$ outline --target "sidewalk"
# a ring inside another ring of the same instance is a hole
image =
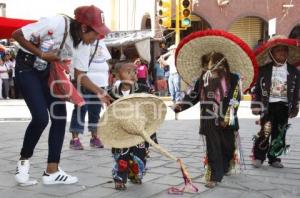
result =
[[[0,121],[28,121],[32,118],[31,117],[30,113],[23,99],[14,100],[16,99],[10,99],[8,100],[0,100]],[[257,116],[253,116],[250,110],[250,101],[241,101],[238,113],[239,118],[258,118]],[[192,108],[179,114],[178,117],[180,119],[198,119],[200,118],[199,107],[199,103]],[[67,103],[67,120],[70,121],[71,115],[72,114],[73,106],[71,103]],[[174,112],[169,108],[166,116],[166,120],[174,120],[175,116],[174,117]],[[162,100],[165,101],[166,105],[170,106],[172,103],[169,97],[161,97]],[[300,117],[300,115],[297,116]]]
[[[47,151],[47,139],[49,126],[42,136],[36,148],[35,153],[31,160],[31,176],[39,181],[38,185],[27,187],[21,187],[16,184],[13,177],[22,143],[25,129],[28,124],[28,119],[21,115],[23,106],[21,101],[10,101],[5,106],[1,100],[0,106],[1,118],[5,117],[3,109],[7,108],[5,114],[15,116],[0,122],[0,192],[2,198],[29,198],[33,197],[42,198],[59,197],[72,198],[127,197],[153,197],[157,198],[164,197],[177,197],[230,198],[234,197],[239,198],[271,198],[292,198],[300,197],[300,133],[300,118],[291,121],[292,125],[288,132],[287,143],[291,145],[291,152],[282,158],[285,169],[275,169],[265,164],[261,169],[254,169],[250,164],[250,157],[252,145],[251,138],[258,130],[258,126],[254,125],[254,119],[244,118],[240,119],[240,133],[246,169],[241,174],[224,177],[223,181],[217,188],[211,189],[205,188],[201,179],[203,172],[203,156],[205,151],[202,139],[198,134],[199,119],[192,118],[199,115],[199,106],[186,111],[183,119],[175,120],[172,113],[168,112],[167,119],[158,131],[158,139],[160,144],[173,154],[183,160],[187,167],[195,185],[199,188],[200,192],[195,194],[186,193],[182,196],[178,195],[169,195],[166,190],[172,186],[182,186],[183,181],[180,172],[176,163],[160,155],[152,148],[147,166],[149,169],[144,177],[142,186],[129,183],[127,191],[121,192],[114,190],[111,175],[112,158],[109,148],[99,149],[93,149],[89,147],[89,134],[85,133],[82,137],[82,142],[85,147],[84,151],[75,151],[68,148],[71,135],[67,132],[61,158],[61,166],[66,172],[79,176],[79,183],[72,185],[63,185],[46,186],[41,183],[41,177],[46,165]],[[16,121],[16,115],[24,120]]]

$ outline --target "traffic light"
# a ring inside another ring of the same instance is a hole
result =
[[[181,1],[180,6],[180,15],[181,23],[181,27],[190,27],[191,25],[191,0],[179,0]]]
[[[158,13],[160,18],[159,20],[159,24],[164,27],[169,28],[172,26],[171,19],[172,21],[172,0],[159,0],[159,9]]]

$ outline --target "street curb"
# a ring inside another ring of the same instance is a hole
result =
[[[247,94],[245,94],[244,96],[243,94],[242,101],[251,101],[251,95]],[[158,98],[162,99],[160,100],[167,101],[171,101],[171,97],[169,96],[162,96]]]
[[[26,121],[31,121],[31,118],[20,118],[15,117],[11,118],[0,118],[0,122],[11,122],[18,121],[16,122],[22,121],[23,122],[24,121],[28,122]]]

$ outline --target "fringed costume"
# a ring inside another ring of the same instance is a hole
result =
[[[259,168],[268,157],[268,164],[276,168],[283,168],[283,164],[281,162],[280,156],[288,151],[289,145],[286,145],[285,139],[287,130],[289,129],[288,119],[297,116],[299,109],[299,94],[300,80],[299,71],[292,65],[300,61],[300,53],[299,42],[298,40],[275,37],[263,45],[255,51],[256,58],[260,66],[259,75],[254,88],[252,91],[252,101],[251,105],[252,113],[261,117],[259,121],[261,128],[257,135],[254,136],[253,151],[253,166]]]
[[[149,149],[149,142],[144,142],[129,148],[112,148],[112,154],[115,161],[112,172],[112,175],[115,182],[120,184],[120,190],[124,189],[127,182],[127,178],[133,183],[137,184],[141,184],[144,173],[145,175],[145,170]],[[126,95],[126,93],[121,90],[122,85],[122,81],[117,81],[109,92],[109,93],[115,100]],[[128,92],[127,95],[134,93],[150,93],[150,88],[144,84],[134,84]],[[156,133],[150,136],[152,140],[157,143]],[[117,183],[116,188],[118,189]]]
[[[224,77],[221,81],[219,78],[211,79],[207,87],[203,87],[203,74],[201,77],[196,83],[193,91],[184,97],[180,105],[182,111],[190,107],[200,101],[201,108],[200,123],[200,134],[205,135],[207,150],[207,154],[204,161],[206,169],[205,177],[207,181],[213,181],[220,182],[222,179],[225,173],[228,173],[236,161],[237,156],[235,154],[236,147],[235,134],[239,128],[238,120],[236,116],[241,96],[238,83],[239,77],[235,74],[230,73],[229,82],[228,86]],[[224,123],[222,127],[220,122]]]

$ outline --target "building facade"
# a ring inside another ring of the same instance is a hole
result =
[[[300,7],[300,1],[280,0],[202,0],[192,0],[192,16],[192,27],[189,28],[181,33],[181,38],[192,32],[209,28],[216,29],[220,29],[231,32],[244,40],[254,49],[259,40],[268,40],[268,24],[269,20],[276,18],[276,34],[295,37],[300,33],[299,29],[300,19],[299,11]],[[173,4],[177,1],[173,0]]]
[[[299,27],[300,21],[299,8],[300,10],[300,1],[280,0],[226,0],[227,4],[222,4],[223,1],[217,0],[194,0],[193,5],[193,14],[198,16],[209,24],[210,27],[214,29],[222,29],[236,34],[246,41],[250,46],[254,47],[254,41],[261,39],[266,40],[268,36],[268,21],[271,19],[276,18],[276,34],[290,36],[293,31]]]

